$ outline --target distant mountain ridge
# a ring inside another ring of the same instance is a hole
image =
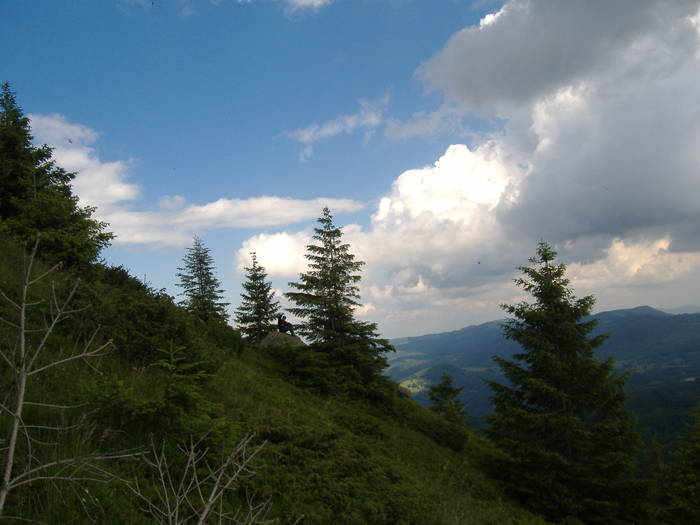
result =
[[[700,306],[694,305],[686,305],[680,307],[669,309],[665,309],[662,311],[672,314],[681,314],[700,313]]]
[[[618,370],[629,373],[627,389],[630,399],[630,406],[636,413],[647,433],[667,442],[683,427],[689,410],[700,400],[700,314],[672,314],[647,306],[601,312],[593,316],[598,322],[595,332],[612,334],[598,352],[600,358],[614,357]],[[490,391],[482,379],[504,380],[492,357],[496,355],[509,359],[519,348],[518,344],[504,338],[502,329],[503,319],[470,326],[454,331],[391,340],[398,351],[390,359],[389,376],[412,390],[417,401],[427,404],[425,392],[430,384],[435,384],[443,373],[448,373],[455,378],[455,384],[465,387],[462,398],[476,424],[482,424],[484,415],[490,412]]]

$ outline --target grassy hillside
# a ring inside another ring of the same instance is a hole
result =
[[[49,363],[70,354],[72,348],[81,348],[97,326],[101,326],[93,345],[113,339],[115,347],[105,356],[91,362],[77,360],[55,368],[28,386],[28,398],[33,402],[73,405],[77,408],[53,410],[43,406],[26,407],[23,418],[31,437],[19,445],[16,468],[23,469],[68,457],[124,451],[144,452],[144,456],[98,463],[99,468],[69,469],[66,465],[45,470],[50,479],[16,487],[9,495],[5,515],[49,523],[154,523],[153,517],[144,508],[146,500],[158,506],[159,474],[145,462],[156,458],[149,450],[152,443],[163,455],[174,480],[188,468],[179,448],[191,439],[202,440],[196,450],[214,465],[247,436],[252,435],[251,448],[262,447],[222,502],[221,510],[233,512],[267,502],[267,516],[279,523],[535,524],[544,522],[506,499],[499,485],[488,475],[486,466],[495,452],[488,442],[448,423],[412,401],[397,397],[394,385],[373,400],[322,393],[293,384],[285,349],[273,351],[245,345],[231,328],[201,324],[173,304],[172,298],[137,281],[123,269],[98,266],[73,299],[75,308],[92,307],[73,313],[50,336],[44,358]],[[65,296],[76,276],[56,273],[36,284],[30,297],[36,304],[28,318],[36,328],[51,316],[49,299],[54,288],[58,297]],[[19,301],[17,275],[23,260],[17,249],[4,244],[6,256],[0,262],[0,286],[12,301]],[[2,329],[3,351],[9,353],[18,330],[5,323]],[[5,411],[0,418],[0,437],[6,442],[11,419]],[[2,384],[13,384],[13,371],[3,362],[0,366]],[[0,315],[11,321],[14,315],[11,303],[3,302]],[[141,501],[129,490],[137,484],[145,500]],[[27,345],[37,345],[35,335],[28,335]],[[59,433],[47,427],[54,425],[66,428]]]
[[[274,515],[283,516],[288,523],[303,515],[309,523],[537,523],[541,521],[502,501],[502,494],[485,473],[483,465],[493,451],[483,440],[466,434],[464,444],[453,436],[462,433],[415,403],[396,397],[378,406],[365,402],[316,395],[287,383],[276,374],[274,363],[261,352],[251,348],[240,360],[227,362],[215,379],[215,391],[225,408],[226,413],[267,443],[261,458],[262,466],[250,484],[262,498],[271,497]]]

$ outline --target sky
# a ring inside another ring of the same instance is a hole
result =
[[[357,259],[364,261],[358,317],[376,322],[382,335],[393,338],[445,331],[504,317],[499,305],[527,299],[512,281],[543,239],[556,248],[577,296],[596,295],[596,311],[645,305],[669,309],[700,303],[700,0],[506,0],[71,0],[7,0],[0,3],[0,81],[9,81],[23,110],[30,116],[35,143],[52,145],[57,164],[77,174],[72,185],[82,204],[96,207],[95,217],[108,222],[116,237],[103,256],[107,263],[125,266],[135,276],[177,297],[177,268],[196,234],[210,250],[231,311],[238,305],[249,253],[255,251],[283,305],[289,305],[282,295],[305,269],[305,250],[324,205],[330,207]]]

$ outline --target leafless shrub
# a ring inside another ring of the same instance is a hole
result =
[[[0,446],[2,478],[0,482],[0,517],[11,518],[3,515],[8,494],[12,491],[30,483],[41,481],[108,481],[114,477],[97,465],[102,461],[137,456],[135,452],[121,452],[102,454],[93,454],[47,461],[39,459],[38,448],[57,444],[46,440],[42,435],[71,430],[76,426],[28,423],[24,417],[25,409],[30,406],[62,411],[77,408],[81,405],[65,405],[35,400],[31,401],[31,387],[42,373],[74,361],[95,358],[103,355],[111,348],[111,341],[101,344],[95,344],[97,331],[93,332],[84,344],[77,346],[67,355],[52,351],[50,340],[58,324],[67,318],[83,310],[69,307],[80,282],[75,283],[65,298],[59,299],[53,282],[48,299],[37,301],[31,299],[31,289],[57,270],[57,265],[38,275],[33,276],[39,243],[38,238],[30,253],[24,257],[18,298],[13,299],[4,291],[0,289],[0,298],[8,303],[16,315],[9,318],[0,317],[0,322],[9,327],[16,337],[0,347],[0,360],[9,371],[11,386],[4,393],[0,408],[0,418],[9,418],[7,435],[0,438]],[[30,311],[39,307],[44,313],[42,326],[33,326],[30,322]]]
[[[180,460],[184,459],[185,463],[178,477],[174,474],[171,460],[166,453],[165,442],[158,445],[152,440],[150,453],[143,459],[153,470],[156,493],[149,496],[149,491],[138,478],[127,483],[130,490],[142,503],[141,509],[152,517],[155,523],[170,525],[216,523],[232,523],[238,525],[273,524],[276,520],[268,520],[269,502],[255,504],[249,497],[244,509],[229,511],[224,508],[225,495],[238,489],[240,480],[255,474],[251,463],[265,445],[252,445],[253,434],[249,434],[228,454],[213,464],[209,458],[210,450],[203,445],[203,440],[195,441],[191,439],[187,446],[179,446]]]

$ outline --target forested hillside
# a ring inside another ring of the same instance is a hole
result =
[[[617,369],[630,374],[626,387],[630,408],[634,411],[647,438],[671,445],[690,420],[690,413],[700,397],[700,314],[681,314],[673,315],[648,307],[602,312],[593,316],[598,322],[594,334],[610,333],[609,337],[598,350],[598,356],[605,358],[614,356]],[[491,411],[490,390],[482,380],[498,378],[501,374],[492,357],[497,356],[509,358],[518,350],[518,345],[503,336],[503,321],[494,321],[452,332],[394,340],[397,352],[392,356],[388,373],[393,379],[413,388],[415,399],[427,404],[427,386],[436,383],[444,372],[454,376],[456,384],[465,387],[462,397],[475,423],[480,425],[483,417]]]

